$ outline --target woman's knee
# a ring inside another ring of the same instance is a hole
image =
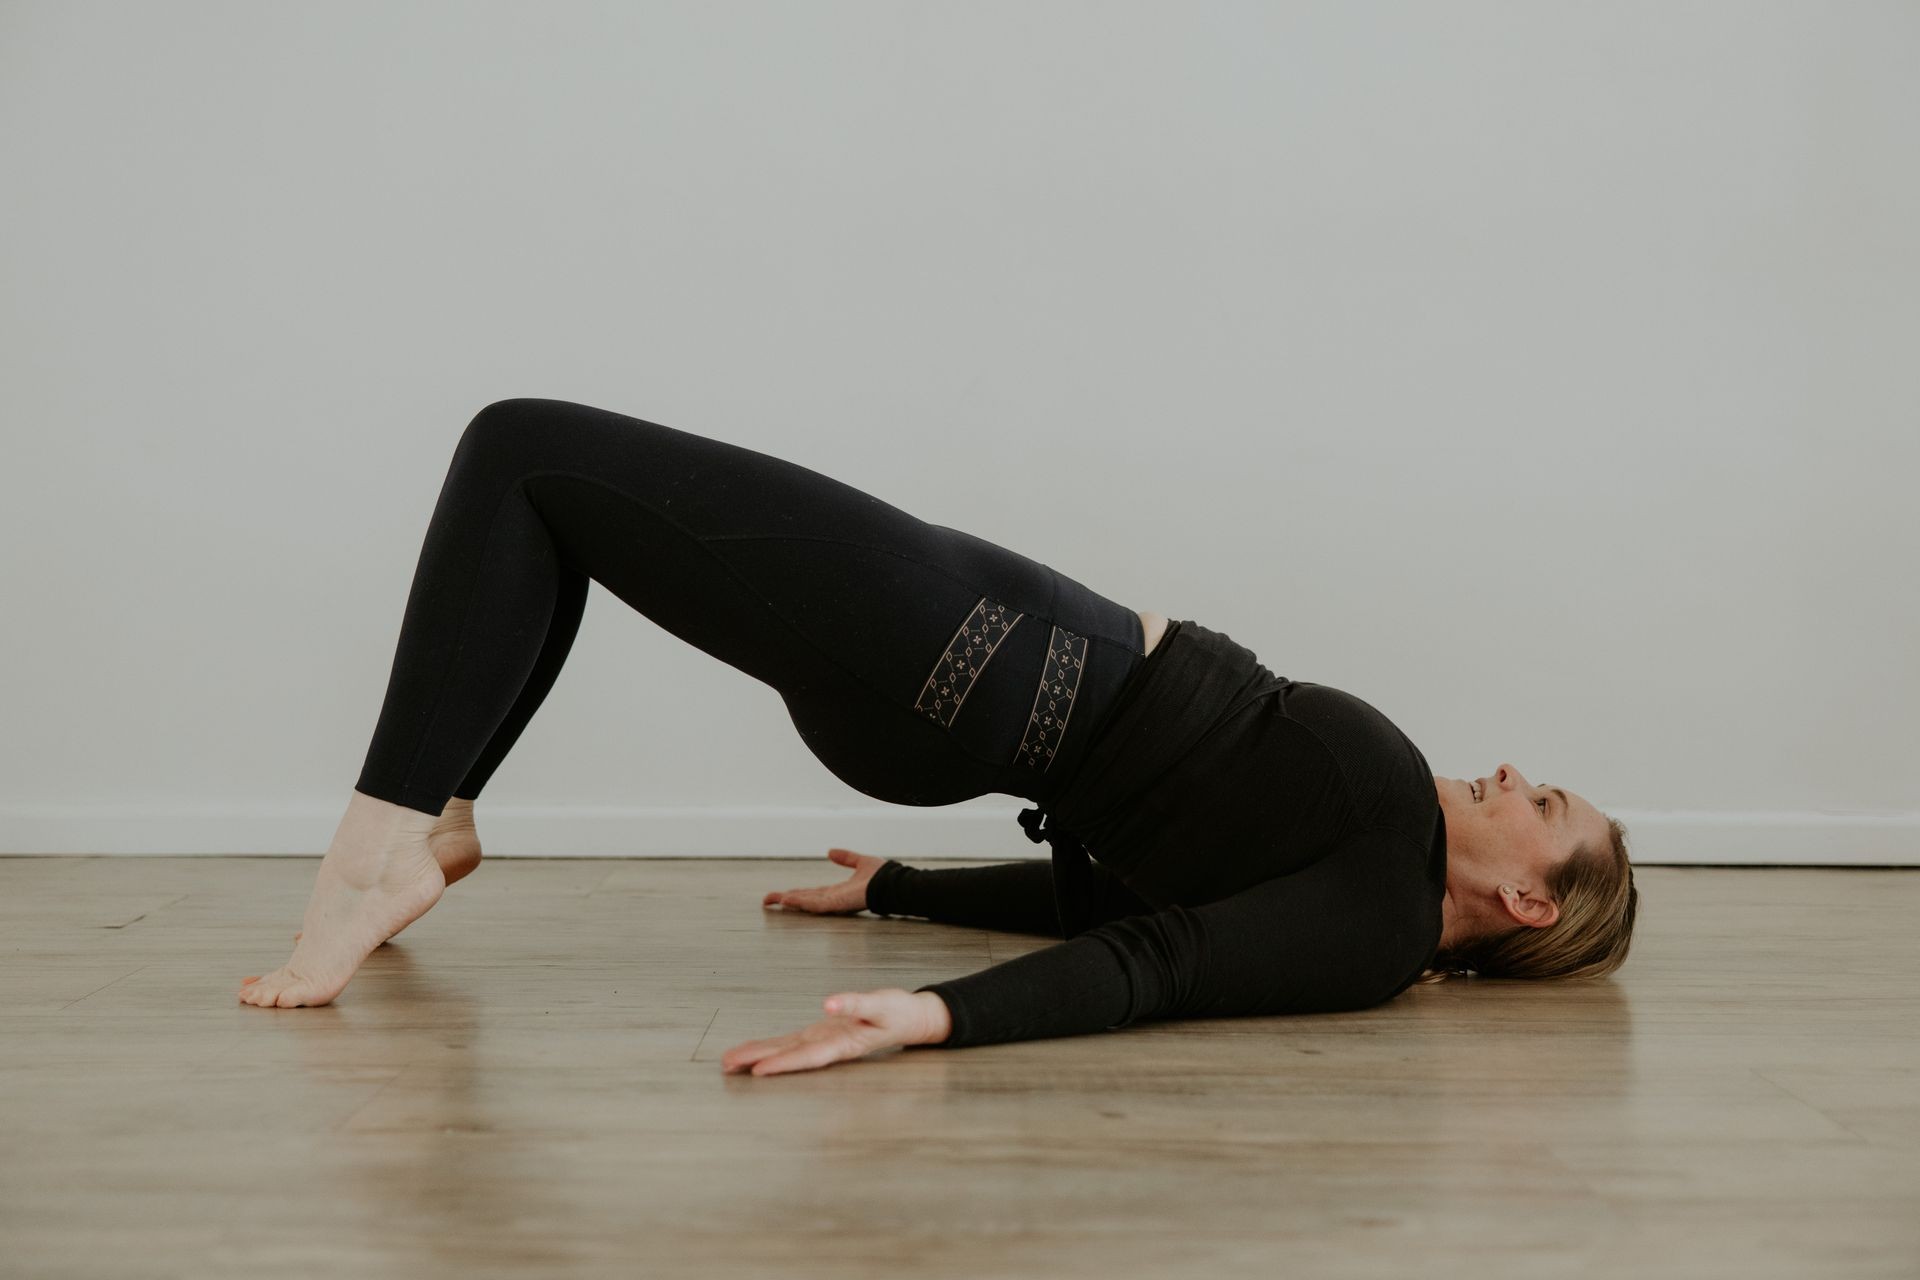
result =
[[[559,460],[558,443],[566,437],[568,416],[582,408],[563,401],[539,398],[510,398],[489,403],[471,418],[457,444],[453,459],[454,468],[480,471],[489,475],[505,472],[518,474],[545,465],[553,465]]]
[[[460,441],[461,446],[489,446],[504,436],[509,441],[526,434],[544,421],[551,421],[553,408],[562,402],[537,398],[507,398],[490,403],[477,412],[466,426]]]

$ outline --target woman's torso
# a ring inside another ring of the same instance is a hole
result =
[[[1145,646],[1143,656],[1150,656],[1164,634],[1169,620],[1167,616],[1147,611],[1138,611],[1138,615],[1141,619],[1145,630]]]
[[[1152,901],[1196,903],[1311,864],[1366,828],[1387,825],[1444,860],[1432,774],[1419,750],[1388,718],[1363,700],[1336,688],[1279,677],[1230,637],[1192,623],[1180,623],[1181,642],[1142,670],[1134,688],[1099,735],[1079,778],[1055,802],[1056,818],[1080,834],[1089,852]],[[1167,618],[1141,610],[1150,656],[1169,648]]]

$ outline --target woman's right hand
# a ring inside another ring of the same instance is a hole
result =
[[[768,892],[763,899],[763,907],[779,905],[786,909],[818,914],[851,914],[867,909],[867,883],[888,859],[861,854],[842,848],[831,848],[826,856],[834,862],[853,869],[853,874],[846,880],[833,885]]]

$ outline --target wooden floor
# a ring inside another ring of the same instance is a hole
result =
[[[0,877],[0,1274],[8,1277],[595,1276],[777,1277],[1462,1276],[1916,1277],[1920,1269],[1920,870],[1637,869],[1644,902],[1634,956],[1611,982],[1587,987],[1480,982],[1418,989],[1361,1014],[1153,1023],[1124,1032],[965,1050],[898,1050],[822,1071],[758,1079],[719,1072],[724,1048],[812,1021],[829,991],[918,984],[1016,956],[1044,940],[868,916],[824,919],[762,910],[762,892],[841,878],[827,861],[490,860],[367,965],[332,1007],[266,1011],[236,1001],[238,980],[284,961],[318,861],[269,858],[3,858]]]

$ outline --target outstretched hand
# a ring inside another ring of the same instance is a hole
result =
[[[779,905],[786,909],[818,914],[851,914],[867,909],[867,884],[887,859],[857,853],[843,848],[830,848],[826,856],[833,862],[853,869],[853,874],[846,880],[833,885],[768,892],[763,898],[763,907]]]
[[[749,1070],[755,1076],[814,1069],[863,1056],[888,1047],[940,1043],[951,1033],[951,1016],[943,1000],[934,992],[910,992],[897,987],[864,992],[842,992],[824,998],[823,1008],[829,1016],[798,1031],[770,1038],[745,1041],[727,1050],[721,1057],[723,1074]]]

